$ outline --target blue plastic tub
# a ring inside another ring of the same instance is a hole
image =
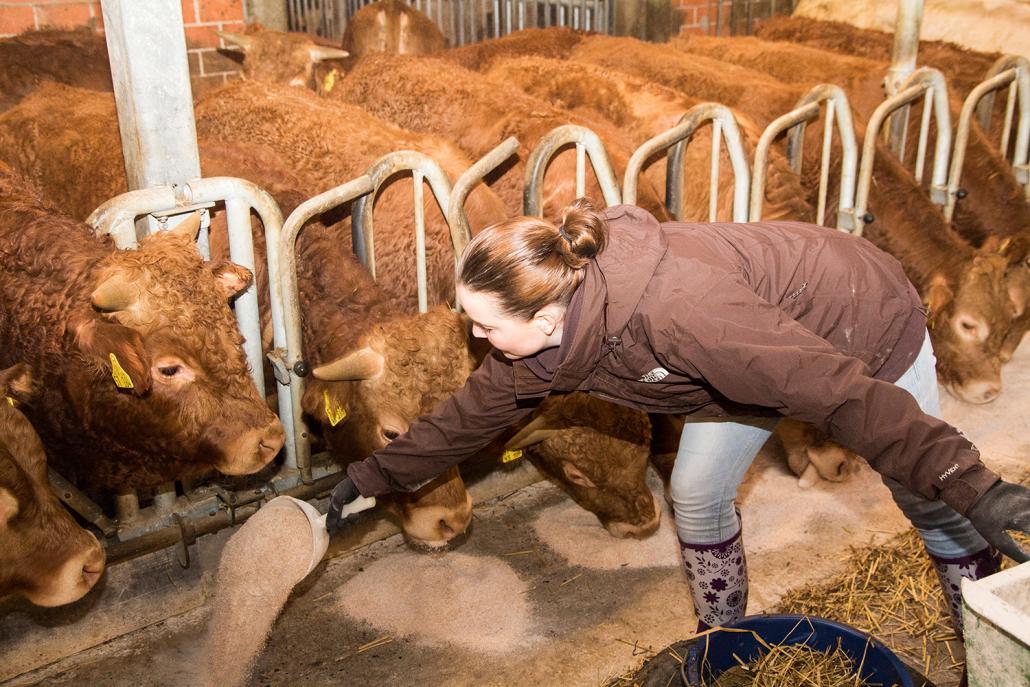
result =
[[[703,660],[707,666],[704,676],[712,678],[739,664],[733,653],[746,663],[758,657],[763,647],[749,630],[756,634],[769,644],[806,644],[814,649],[823,651],[836,648],[839,638],[841,648],[854,659],[856,667],[861,663],[861,677],[868,682],[885,686],[915,687],[905,666],[896,655],[880,643],[859,630],[836,622],[812,616],[792,615],[749,616],[724,627],[743,631],[733,632],[720,629],[700,638],[689,648],[681,669],[684,682],[689,687],[701,687],[701,665]]]

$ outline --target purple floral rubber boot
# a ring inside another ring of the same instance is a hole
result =
[[[738,530],[736,534],[723,542],[715,544],[691,544],[680,541],[682,558],[698,623],[697,632],[734,621],[744,616],[748,597],[747,564],[741,535],[743,530]]]
[[[1000,554],[990,546],[976,553],[958,558],[942,558],[929,554],[939,579],[951,613],[953,625],[959,638],[963,638],[962,611],[962,603],[960,587],[962,577],[977,581],[1000,570]]]

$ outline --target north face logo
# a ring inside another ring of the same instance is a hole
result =
[[[659,382],[669,375],[669,371],[662,367],[656,367],[639,378],[638,381],[648,383]]]

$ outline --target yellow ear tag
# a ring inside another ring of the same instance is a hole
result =
[[[112,377],[117,387],[124,389],[133,389],[133,384],[131,378],[127,372],[123,369],[113,351],[109,356],[112,369]]]
[[[327,418],[329,419],[330,425],[334,427],[347,417],[347,413],[345,408],[330,397],[328,390],[323,390],[324,408]]]
[[[519,459],[523,456],[523,451],[520,449],[510,449],[504,451],[501,457],[501,463],[509,463],[515,461]]]
[[[324,77],[322,87],[323,93],[329,93],[334,87],[338,73],[337,69],[334,68]]]
[[[7,402],[10,406],[14,406],[14,400],[11,396],[7,396],[5,397]]]

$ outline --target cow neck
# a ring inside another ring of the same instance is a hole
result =
[[[581,287],[583,300],[578,323],[567,351],[554,375],[550,388],[554,391],[571,391],[580,387],[592,374],[602,359],[621,344],[621,336],[668,247],[659,222],[647,211],[637,207],[624,205],[607,209],[604,213],[609,225],[608,241],[604,249],[588,266]]]

